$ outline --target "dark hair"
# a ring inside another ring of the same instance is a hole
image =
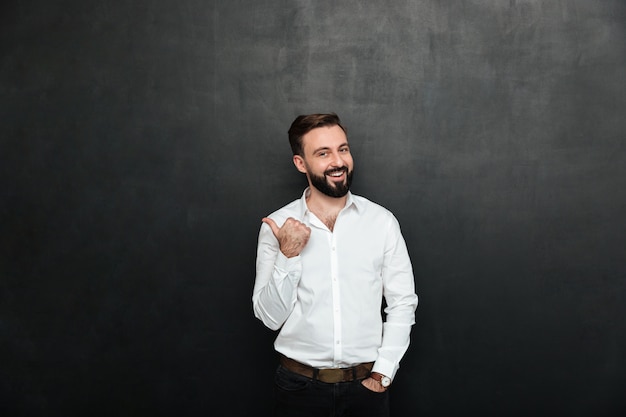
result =
[[[346,133],[345,129],[341,124],[339,117],[334,113],[330,113],[328,114],[320,114],[300,115],[293,121],[288,131],[289,141],[294,155],[303,155],[303,150],[302,139],[305,134],[316,128],[330,126],[339,126]]]

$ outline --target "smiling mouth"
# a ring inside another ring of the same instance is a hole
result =
[[[339,170],[334,170],[326,172],[326,178],[328,178],[328,182],[334,187],[338,187],[339,185],[344,184],[347,180],[346,173],[347,175],[348,170],[346,169],[337,169]]]
[[[341,169],[333,170],[332,170],[325,173],[328,178],[329,176],[331,180],[335,180],[343,178],[344,175],[347,171],[346,167]]]

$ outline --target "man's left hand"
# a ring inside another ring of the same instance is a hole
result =
[[[381,393],[386,391],[386,388],[385,388],[376,380],[370,377],[368,377],[362,381],[362,385],[363,385],[367,388],[372,391]]]

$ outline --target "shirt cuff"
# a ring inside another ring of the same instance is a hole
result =
[[[384,375],[392,379],[394,379],[397,368],[394,363],[383,358],[379,357],[376,361],[372,369],[372,372],[376,372]]]
[[[288,258],[279,250],[276,258],[275,265],[276,268],[287,273],[294,271],[297,271],[301,269],[301,259],[300,254],[294,257]]]

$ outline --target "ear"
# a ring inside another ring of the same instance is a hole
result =
[[[293,158],[293,162],[298,171],[302,173],[307,173],[306,168],[304,160],[300,155],[294,155]]]

